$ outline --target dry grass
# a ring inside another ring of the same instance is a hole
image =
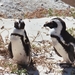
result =
[[[48,10],[43,8],[38,8],[40,9],[37,9],[31,13],[29,12],[28,11],[25,15],[25,18],[39,18],[47,16],[45,15],[48,14]]]
[[[13,14],[13,17],[11,18],[17,18],[19,15],[19,18],[26,18],[30,19],[35,18],[39,18],[53,16],[71,16],[75,18],[75,9],[73,8],[68,8],[65,10],[66,9],[61,10],[57,9],[53,9],[49,8],[51,9],[47,9],[40,7],[42,8],[38,8],[32,12],[27,12],[22,14],[21,11],[18,15],[17,13],[18,16],[15,15],[17,14]],[[0,17],[5,18],[7,18],[8,14],[0,14]]]
[[[34,63],[34,64],[36,68],[39,64],[40,65],[44,67],[47,67],[48,69],[46,72],[46,73],[51,72],[55,72],[55,69],[58,69],[58,66],[56,66],[57,62],[52,61],[55,60],[51,58],[53,55],[54,50],[53,49],[52,43],[46,40],[41,39],[43,40],[41,41],[37,41],[36,43],[35,39],[39,36],[38,35],[42,35],[39,33],[42,33],[38,31],[37,34],[37,37],[36,35],[31,43],[32,52],[33,54],[32,59]],[[2,67],[2,69],[0,69],[0,73],[16,73],[21,74],[19,73],[25,72],[26,74],[26,69],[24,69],[18,70],[18,66],[17,66],[16,62],[11,59],[9,59],[8,51],[6,47],[5,49],[5,46],[1,36],[0,37],[0,67]],[[73,33],[74,29],[73,28],[71,29],[68,30],[69,33]],[[63,61],[61,61],[59,59],[58,63],[59,61],[61,62]],[[75,35],[74,33],[73,35]]]
[[[68,8],[65,10],[52,9],[51,8],[48,10],[44,8],[40,8],[36,9],[36,10],[32,12],[28,12],[25,14],[25,18],[30,18],[28,19],[33,18],[39,18],[43,17],[56,16],[69,16],[70,17],[71,16],[75,18],[75,9],[73,8]]]

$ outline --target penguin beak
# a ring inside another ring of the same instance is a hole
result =
[[[47,22],[49,23],[44,24],[44,27],[47,27],[52,28],[53,26],[52,22]]]
[[[44,27],[49,27],[50,23],[46,23],[45,25],[44,23]]]
[[[53,28],[57,28],[57,24],[53,21],[52,21],[50,22],[49,22],[45,24],[44,23],[44,27],[48,27],[52,29]]]

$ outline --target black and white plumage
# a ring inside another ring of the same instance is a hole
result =
[[[10,36],[10,42],[8,48],[11,55],[11,59],[12,58],[19,64],[25,65],[29,65],[31,61],[31,49],[30,42],[26,33],[25,28],[24,30],[25,25],[24,21],[21,19],[14,22],[14,29]]]
[[[64,21],[62,19],[58,18],[55,18],[51,19],[51,21],[45,24],[44,23],[44,27],[49,27],[50,29],[54,29],[53,30],[50,35],[52,40],[53,46],[55,50],[55,51],[58,55],[63,57],[64,60],[68,63],[73,63],[75,59],[75,54],[74,50],[75,38],[69,34],[66,30],[66,25]]]

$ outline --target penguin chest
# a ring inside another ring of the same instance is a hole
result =
[[[21,64],[19,63],[26,64],[27,64],[29,60],[28,61],[29,57],[27,55],[26,57],[26,52],[25,51],[21,40],[20,37],[16,36],[12,36],[11,38],[12,48],[13,58],[16,62],[17,60],[17,63]]]
[[[70,62],[68,55],[68,53],[66,52],[64,48],[61,44],[62,43],[58,43],[60,42],[55,38],[52,38],[52,41],[53,45],[57,51],[64,59],[65,60],[68,62],[69,60]]]

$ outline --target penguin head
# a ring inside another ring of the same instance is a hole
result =
[[[61,34],[61,32],[66,30],[66,25],[64,21],[62,19],[58,18],[54,18],[52,19],[51,20],[51,21],[45,24],[44,23],[44,27],[49,27],[50,29],[54,29],[55,34]]]
[[[18,20],[14,22],[14,27],[17,29],[24,29],[25,25],[24,21],[21,19]]]

